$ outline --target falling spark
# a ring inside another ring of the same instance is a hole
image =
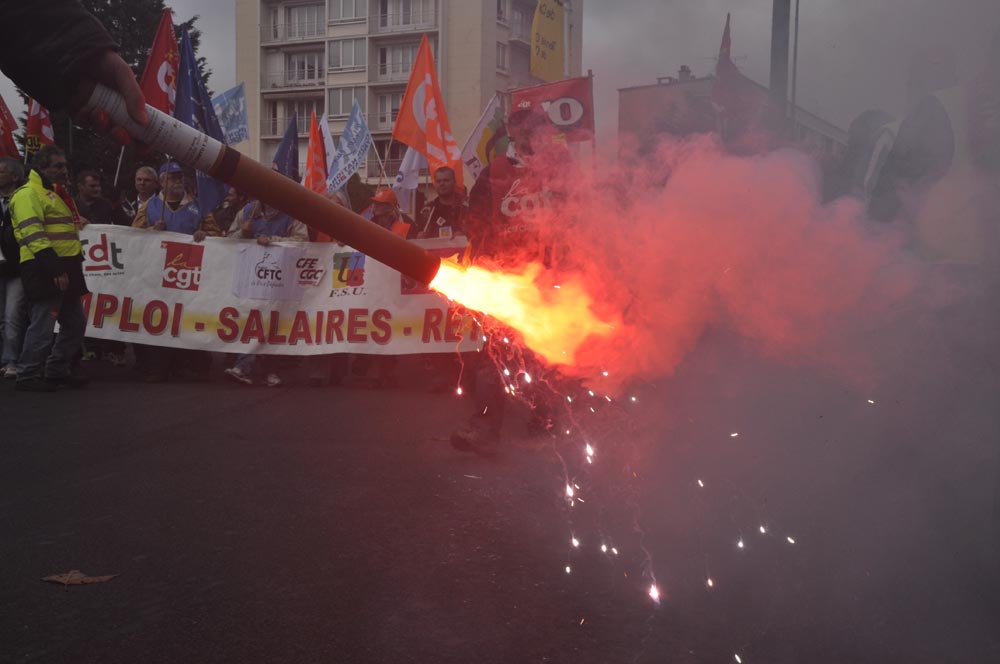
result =
[[[577,538],[573,537],[571,540],[571,543],[574,548],[578,548],[580,546],[580,542]]]
[[[482,340],[484,343],[488,342],[488,339],[485,335],[484,337],[483,335]]]
[[[509,369],[505,368],[504,368],[503,372],[504,376],[510,377],[510,373]]]
[[[766,529],[762,524],[759,528],[759,532],[762,534],[766,534]]]
[[[556,289],[561,289],[561,286],[557,284],[557,285],[552,286]]]
[[[602,553],[607,553],[608,549],[606,545],[607,544],[602,544],[600,548],[601,548]]]
[[[579,625],[583,625],[585,621],[585,618],[581,618],[579,624]]]
[[[575,492],[574,491],[573,487],[571,485],[567,485],[566,488],[566,495],[571,498],[573,497]]]
[[[595,455],[595,451],[593,447],[588,443],[585,447],[585,452],[587,456],[593,456]]]
[[[566,435],[570,435],[572,430],[568,429],[564,431]]]
[[[611,550],[614,555],[618,555],[618,550],[615,548],[613,546]]]
[[[463,390],[461,386],[456,389],[456,393],[459,397],[460,396],[463,394]]]
[[[595,409],[592,407],[589,408],[592,413],[596,413]]]
[[[649,595],[654,602],[659,603],[660,599],[660,594],[658,589],[655,584],[652,584],[648,592]]]
[[[730,434],[730,437],[734,438],[739,436],[739,434],[738,432],[734,432]]]
[[[713,579],[711,577],[707,578],[706,583],[707,587],[712,588],[714,588],[714,583]]]
[[[572,403],[572,397],[568,396],[566,398],[569,403]]]
[[[604,371],[602,373],[604,377],[608,377],[610,372]]]
[[[592,390],[588,390],[588,392],[589,396],[594,397],[595,395],[595,394]]]
[[[575,483],[572,485],[578,490],[580,489],[579,485]]]
[[[589,456],[585,458],[590,465],[591,463],[592,465],[593,461],[592,457]]]
[[[503,343],[508,344],[509,344],[509,339],[506,337],[503,338]]]
[[[790,545],[791,544],[793,545],[797,542],[790,536],[786,537],[786,539]]]
[[[743,549],[744,547],[744,542],[741,538],[737,543],[737,546],[739,549]]]
[[[566,566],[565,568],[565,572],[566,574],[570,574],[571,572],[571,568],[570,566]]]
[[[612,398],[610,396],[606,395],[605,394],[605,398],[609,403],[612,402]]]
[[[524,374],[525,380],[525,382],[530,384],[532,381],[530,374],[526,373]]]
[[[700,479],[698,479],[697,482],[699,486],[699,487],[704,488],[704,482]]]
[[[868,403],[874,405],[875,403],[875,401],[871,399],[868,399]]]
[[[734,654],[735,662],[736,660],[737,664],[742,664],[742,660],[739,654]]]
[[[634,395],[633,397],[632,395],[631,400],[633,403],[637,401],[637,399]]]

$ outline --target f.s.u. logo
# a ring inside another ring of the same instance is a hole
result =
[[[334,289],[363,286],[364,282],[365,264],[365,255],[357,252],[339,253],[334,255],[334,264],[332,272],[332,285]]]

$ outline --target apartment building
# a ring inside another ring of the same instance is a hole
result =
[[[235,0],[237,79],[246,83],[252,156],[266,163],[271,159],[293,115],[297,112],[301,162],[305,160],[310,112],[328,115],[332,135],[339,137],[356,98],[364,111],[374,140],[373,151],[361,175],[371,182],[378,181],[380,157],[390,178],[395,174],[406,147],[389,140],[422,35],[429,36],[453,133],[460,144],[465,141],[493,93],[539,83],[530,73],[530,33],[537,0]],[[581,74],[583,0],[573,0],[568,17],[568,76]]]

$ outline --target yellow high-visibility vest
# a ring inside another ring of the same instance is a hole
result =
[[[74,225],[72,211],[59,195],[43,185],[41,177],[36,171],[32,170],[26,183],[15,191],[11,199],[11,216],[15,238],[20,248],[20,262],[24,263],[35,259],[36,253],[51,247],[59,257],[71,257],[81,254],[82,250],[78,231]]]

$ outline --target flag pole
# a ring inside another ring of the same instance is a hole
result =
[[[116,169],[113,183],[113,187],[117,189],[119,179],[120,171],[123,159],[125,148],[124,144],[121,148],[119,157]]]

